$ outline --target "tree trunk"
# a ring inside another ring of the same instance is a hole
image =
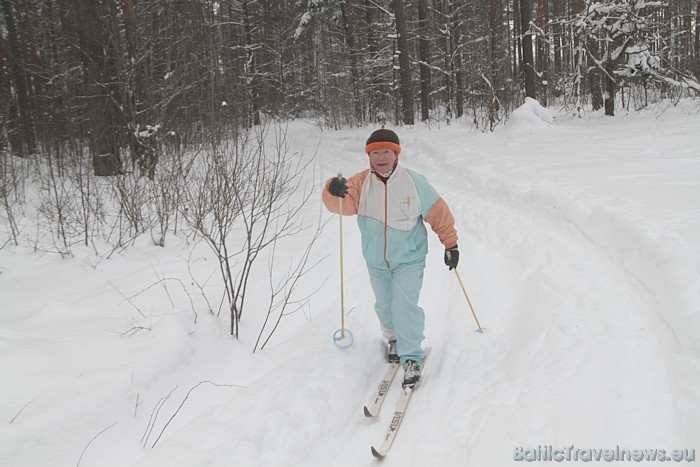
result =
[[[80,0],[73,12],[75,16],[73,24],[77,29],[80,40],[84,73],[85,95],[89,128],[89,139],[93,162],[93,169],[96,176],[111,176],[121,174],[122,169],[117,138],[123,129],[116,123],[120,110],[115,106],[113,84],[115,74],[112,51],[109,45],[109,32],[103,19],[108,16],[102,10],[100,1],[92,0]],[[90,27],[83,26],[90,23]]]
[[[8,34],[9,50],[12,58],[10,75],[15,86],[16,90],[16,99],[14,108],[9,111],[16,114],[19,120],[14,131],[11,131],[11,141],[13,144],[13,148],[18,156],[25,156],[34,151],[35,145],[34,131],[30,109],[27,77],[22,65],[25,61],[19,43],[18,32],[11,4],[9,0],[2,0],[6,26]]]
[[[513,48],[515,53],[513,59],[513,76],[515,77],[520,76],[523,61],[521,29],[520,12],[520,0],[513,0],[513,42]]]
[[[343,0],[340,5],[345,33],[345,40],[348,48],[348,52],[351,71],[354,114],[357,123],[363,122],[361,100],[359,88],[359,74],[357,62],[357,51],[355,39],[354,26],[352,20],[350,7],[348,0]]]
[[[554,69],[555,74],[559,74],[562,70],[562,27],[560,23],[562,19],[563,8],[562,7],[562,0],[553,0],[553,14],[555,21],[552,32],[553,42],[553,47]]]
[[[605,69],[606,73],[605,80],[606,90],[604,99],[605,115],[610,116],[614,116],[615,108],[615,100],[617,88],[617,84],[613,78],[614,68],[614,63],[611,59],[605,62]]]
[[[603,87],[602,73],[599,67],[595,66],[589,68],[587,75],[588,89],[591,96],[592,111],[596,111],[602,108],[605,104],[602,91]],[[599,56],[599,47],[597,39],[591,38],[588,42],[588,49],[594,58]],[[607,85],[607,79],[606,81],[606,87]]]
[[[498,85],[497,70],[499,66],[500,49],[499,44],[499,36],[501,19],[500,15],[501,9],[500,1],[490,1],[488,20],[489,25],[488,68],[489,80],[487,93],[488,99],[487,105],[489,121],[489,129],[493,131],[497,120],[498,110],[497,106],[496,89]]]
[[[444,94],[445,112],[448,124],[452,117],[453,83],[454,74],[451,33],[453,24],[449,0],[435,0],[435,8],[438,19],[437,20],[438,26],[441,31],[442,40],[441,41],[443,49],[444,63],[445,90]]]
[[[256,56],[253,45],[253,39],[252,24],[249,9],[249,1],[245,0],[242,3],[244,30],[245,45],[247,57],[246,64],[246,96],[248,107],[248,126],[257,126],[261,124],[260,113],[259,79],[257,75],[257,67]]]
[[[419,0],[418,7],[418,14],[419,20],[418,24],[419,32],[419,49],[421,94],[421,120],[425,121],[429,120],[431,81],[431,73],[429,65],[430,57],[430,48],[428,23],[428,0]]]
[[[147,174],[149,178],[153,179],[157,162],[156,157],[156,152],[148,142],[139,137],[140,133],[138,118],[138,105],[144,106],[145,96],[141,88],[147,81],[141,72],[143,65],[139,64],[136,56],[138,43],[137,34],[137,18],[133,0],[123,0],[126,47],[128,60],[121,64],[124,69],[122,73],[125,78],[124,91],[124,113],[127,119],[129,147],[131,154],[132,165],[138,165],[142,172]]]
[[[584,4],[583,0],[570,0],[566,16],[568,25],[565,30],[565,34],[562,34],[563,42],[563,62],[568,66],[572,66],[574,77],[574,86],[573,93],[576,100],[575,105],[578,115],[581,116],[583,105],[584,92],[585,86],[587,57],[585,51],[585,46],[578,34],[575,33],[575,26],[572,20],[578,14],[582,12],[584,8]]]
[[[12,106],[12,88],[9,75],[5,67],[0,67],[0,152],[8,149],[8,142],[7,138],[9,134],[8,122],[16,119],[16,114],[11,112]],[[10,58],[6,54],[6,47],[1,33],[0,36],[0,63],[10,63]]]
[[[375,25],[376,9],[373,0],[365,0],[364,5],[364,9],[366,16],[367,32],[367,58],[369,63],[373,64],[377,63],[378,57],[378,39]],[[370,122],[378,122],[379,100],[379,94],[378,90],[379,84],[379,76],[370,68],[369,72],[368,83],[369,88],[367,97],[368,101],[367,106],[368,118]]]
[[[684,69],[690,69],[693,57],[693,29],[692,25],[693,19],[692,4],[692,0],[684,0],[683,5],[683,35],[684,39],[683,62],[682,64]]]
[[[463,103],[464,99],[463,89],[464,85],[464,74],[462,64],[462,51],[460,47],[461,37],[461,16],[460,9],[455,10],[452,6],[449,11],[452,11],[454,16],[451,25],[451,33],[452,43],[451,48],[454,52],[453,66],[454,74],[454,80],[455,110],[457,119],[464,114],[464,107]]]
[[[126,38],[128,55],[131,60],[134,60],[136,47],[136,15],[134,5],[134,0],[123,0],[124,15],[125,33]]]
[[[700,1],[698,1],[696,6],[695,19],[694,42],[694,62],[693,67],[696,78],[700,80]]]
[[[395,17],[397,34],[398,35],[397,44],[399,56],[400,78],[401,114],[403,123],[409,125],[414,124],[413,96],[410,63],[407,28],[403,7],[403,0],[392,0]]]
[[[537,35],[537,69],[542,78],[539,81],[542,87],[541,100],[541,105],[548,106],[548,91],[549,61],[549,38],[552,37],[548,34],[549,26],[549,0],[537,0],[537,22],[540,29],[546,33],[545,37]]]
[[[531,0],[520,0],[520,20],[522,35],[523,59],[523,69],[525,80],[525,92],[526,96],[531,98],[536,99],[535,83],[535,77],[532,35],[528,33],[530,25],[532,8]]]

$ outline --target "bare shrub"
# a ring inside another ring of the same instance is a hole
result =
[[[303,175],[310,162],[298,154],[291,154],[286,131],[276,126],[270,135],[270,126],[263,126],[246,132],[236,133],[225,139],[215,141],[199,163],[192,169],[186,191],[185,214],[188,223],[204,240],[216,256],[224,289],[222,301],[228,304],[230,319],[230,333],[238,338],[240,321],[243,316],[252,269],[261,252],[280,239],[300,232],[305,229],[299,213],[308,200],[312,190],[303,185]]]
[[[12,156],[9,151],[4,150],[0,150],[0,202],[2,205],[2,216],[4,217],[7,230],[7,239],[0,239],[0,248],[9,243],[19,245],[20,230],[19,219],[23,214],[23,205],[25,201],[25,182],[26,178],[24,165],[25,160]]]

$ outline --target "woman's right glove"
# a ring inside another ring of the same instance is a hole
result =
[[[343,177],[336,177],[331,180],[328,188],[329,192],[334,196],[344,198],[348,191],[347,179]]]
[[[445,264],[449,267],[449,271],[457,267],[459,260],[459,253],[458,246],[456,245],[453,247],[445,250],[444,259]]]

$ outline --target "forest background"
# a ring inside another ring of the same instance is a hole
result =
[[[611,117],[617,107],[637,110],[660,98],[694,96],[700,91],[700,3],[696,0],[356,0],[220,0],[1,0],[0,35],[0,147],[3,153],[24,156],[35,153],[56,159],[91,154],[96,176],[121,174],[129,161],[151,178],[162,154],[201,144],[235,129],[257,126],[265,119],[313,118],[326,127],[337,128],[371,123],[412,124],[417,121],[448,122],[462,117],[468,125],[489,132],[506,120],[526,95],[545,105],[563,105],[575,112],[604,108]]]

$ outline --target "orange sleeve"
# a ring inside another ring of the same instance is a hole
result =
[[[348,188],[348,192],[343,200],[343,215],[354,215],[358,214],[361,193],[364,182],[369,173],[368,169],[350,177],[347,182]],[[322,194],[322,199],[326,207],[330,212],[339,213],[339,198],[331,194],[328,189],[330,183],[334,176],[326,181]]]
[[[457,245],[458,239],[457,233],[455,227],[455,220],[449,208],[443,199],[439,198],[431,208],[425,218],[425,221],[429,223],[433,231],[437,234],[439,239],[446,249],[451,248]]]

